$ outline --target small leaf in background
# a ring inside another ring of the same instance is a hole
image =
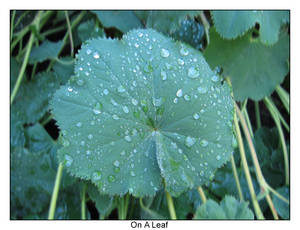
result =
[[[64,58],[60,58],[59,61],[55,62],[55,63],[52,68],[53,68],[54,73],[57,77],[58,82],[63,85],[67,83],[67,82],[74,73],[74,59],[71,57],[62,57]]]
[[[29,63],[32,64],[33,64],[37,62],[42,62],[48,59],[53,59],[57,58],[59,52],[62,46],[63,42],[61,41],[56,42],[52,42],[48,40],[44,40],[41,45],[33,47],[31,53],[30,52]]]
[[[94,38],[101,37],[105,37],[105,33],[103,29],[96,26],[94,20],[89,20],[85,22],[80,24],[78,27],[77,32],[80,39],[83,42],[89,39]]]
[[[204,204],[203,204],[198,208],[194,217],[194,219],[210,219],[214,220],[225,219],[254,219],[254,216],[252,212],[248,207],[248,203],[243,201],[244,202],[240,202],[238,201],[233,197],[229,196],[225,196],[225,198],[221,201],[220,205],[213,200],[209,200]]]
[[[257,39],[253,39],[250,32],[243,36],[234,40],[223,40],[213,27],[210,30],[210,44],[205,51],[204,54],[211,68],[222,67],[224,77],[230,77],[232,84],[234,96],[236,100],[241,101],[250,98],[257,101],[269,95],[274,91],[276,86],[281,83],[288,72],[289,48],[289,36],[285,33],[281,34],[278,41],[274,46],[270,47],[265,46]]]
[[[13,104],[12,106],[16,108],[12,110],[20,114],[20,118],[23,123],[34,123],[40,119],[41,119],[44,114],[48,109],[48,102],[54,93],[59,87],[59,82],[55,76],[52,72],[41,72],[35,75],[34,79],[29,80],[25,79],[24,80],[19,89]]]
[[[198,49],[202,48],[202,40],[204,33],[204,28],[201,24],[194,20],[189,19],[181,21],[181,25],[180,28],[178,28],[175,32],[170,35],[177,40],[179,40],[186,43],[190,45],[196,49]]]
[[[87,190],[87,192],[91,200],[95,202],[96,207],[100,215],[106,216],[110,214],[111,209],[113,205],[113,197],[103,194],[101,194],[97,188],[97,187],[90,183],[88,183]]]
[[[18,33],[19,32],[25,27],[32,23],[38,11],[32,11],[28,10],[28,11],[19,10],[14,11],[16,12],[14,22],[14,33]],[[17,25],[15,24],[18,23]]]
[[[52,102],[53,113],[63,134],[64,147],[58,151],[60,162],[64,162],[68,171],[74,176],[90,180],[104,193],[111,195],[122,195],[128,192],[136,196],[154,195],[162,186],[161,181],[165,179],[167,191],[176,196],[190,188],[208,182],[215,169],[222,166],[229,158],[233,150],[232,143],[232,123],[233,105],[228,84],[221,82],[219,78],[208,66],[201,53],[183,44],[174,41],[153,30],[133,30],[123,37],[123,40],[99,39],[90,40],[80,49],[75,66],[75,76],[66,85],[57,91]]]
[[[279,37],[280,26],[285,23],[289,22],[289,11],[270,11],[272,10],[263,11],[259,10],[247,11],[243,10],[239,11],[231,11],[227,10],[225,11],[212,11],[212,16],[216,30],[223,38],[229,39],[233,39],[243,35],[245,33],[251,28],[254,27],[255,23],[259,23],[260,27],[259,31],[261,40],[264,44],[271,45],[275,44],[278,41]]]
[[[273,194],[272,193],[272,197],[275,208],[279,215],[284,219],[290,219],[290,208],[289,204],[288,204]],[[289,201],[290,199],[290,192],[289,187],[286,186],[276,189],[277,192],[283,196]]]
[[[119,11],[115,10],[117,11],[91,11],[96,15],[103,26],[107,28],[114,27],[118,29],[122,32],[125,33],[132,29],[142,28],[143,26],[139,19],[134,13],[133,11]]]
[[[167,34],[171,34],[173,33],[180,28],[181,24],[181,22],[187,18],[187,16],[193,18],[193,17],[198,15],[200,11],[175,11],[171,10],[173,11],[135,11],[135,14],[143,21],[144,25],[148,28],[152,28],[160,32]]]

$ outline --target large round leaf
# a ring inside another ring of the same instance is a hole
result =
[[[167,189],[173,195],[177,195],[187,189],[207,182],[215,170],[228,160],[233,150],[231,143],[233,136],[232,129],[233,105],[229,85],[221,82],[205,61],[201,53],[183,44],[174,41],[153,30],[134,30],[125,35],[121,41],[101,38],[88,41],[79,51],[75,67],[76,76],[70,79],[67,85],[56,92],[52,102],[53,112],[64,137],[64,146],[59,153],[59,160],[64,162],[69,172],[75,176],[91,180],[103,193],[124,195],[128,191],[135,196],[154,195],[161,187],[163,178]]]

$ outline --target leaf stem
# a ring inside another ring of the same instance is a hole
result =
[[[21,68],[16,82],[13,90],[11,96],[10,104],[12,104],[14,100],[20,86],[24,75],[25,71],[29,58],[29,57],[34,40],[34,36],[35,37],[33,33],[31,33],[27,48],[26,52]]]
[[[69,12],[65,11],[65,15],[67,23],[68,31],[70,42],[71,53],[71,57],[75,56],[74,55],[74,46],[73,42],[72,31],[69,18],[68,13]]]
[[[271,210],[273,216],[275,220],[278,220],[279,219],[278,216],[277,212],[275,208],[271,198],[269,194],[267,194],[266,197],[266,199],[268,203]]]
[[[198,186],[198,192],[201,198],[203,204],[206,203],[207,199],[203,190],[201,186]]]
[[[206,38],[207,42],[207,44],[208,46],[210,42],[209,33],[209,29],[210,27],[209,22],[208,22],[204,13],[204,11],[201,11],[200,14],[200,18],[205,29]]]
[[[177,218],[176,215],[176,213],[172,197],[171,196],[167,190],[164,192],[166,193],[166,197],[169,211],[171,219],[174,220],[178,219]]]
[[[234,157],[235,156],[231,155],[231,163],[234,176],[238,192],[239,196],[241,201],[245,200],[244,199],[242,191],[240,184],[238,175],[235,162]]]
[[[81,203],[81,218],[82,220],[86,220],[86,189],[87,187],[85,183],[84,183],[82,192]]]
[[[236,112],[234,115],[234,121],[237,137],[239,149],[241,157],[242,164],[245,175],[250,193],[252,202],[254,209],[256,215],[258,219],[264,219],[264,217],[260,208],[255,192],[251,177],[248,165],[246,158],[244,146],[242,138],[241,133],[237,119]]]
[[[49,220],[53,220],[55,212],[57,199],[60,185],[60,183],[62,176],[63,168],[63,164],[61,163],[60,162],[57,171],[56,180],[55,178],[55,183],[52,195],[49,211],[48,218]]]
[[[11,20],[11,24],[10,39],[10,43],[12,41],[14,26],[14,21],[16,13],[16,10],[13,10]]]
[[[278,113],[273,111],[272,108],[272,104],[271,100],[267,97],[265,97],[264,100],[265,103],[270,112],[277,127],[278,132],[280,137],[280,141],[283,152],[284,163],[285,167],[285,181],[286,185],[289,185],[289,166],[287,149],[285,140],[283,131],[281,125],[278,115]]]
[[[276,88],[276,91],[284,106],[288,113],[289,114],[290,112],[289,106],[290,107],[289,93],[284,90],[286,89],[282,88],[279,84]]]
[[[260,114],[259,103],[260,102],[256,101],[253,103],[255,104],[255,108],[256,122],[257,129],[261,128],[261,123]]]

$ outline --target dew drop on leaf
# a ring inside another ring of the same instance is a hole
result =
[[[204,147],[208,146],[208,141],[204,139],[200,141],[200,145],[203,147]]]
[[[114,175],[109,175],[108,177],[108,181],[111,182],[115,182],[116,179]]]
[[[82,125],[81,121],[80,123],[79,121],[76,125],[77,127],[81,127]]]
[[[92,51],[90,50],[92,49],[87,49],[86,52],[87,55],[90,55]]]
[[[189,53],[189,51],[184,47],[183,46],[180,50],[180,54],[183,56],[187,56]]]
[[[129,113],[129,110],[127,106],[123,106],[122,108],[124,112],[125,113]]]
[[[115,114],[111,116],[113,117],[112,118],[115,120],[119,120],[119,117]]]
[[[132,170],[130,173],[131,176],[135,176],[135,174]]]
[[[98,115],[99,114],[101,113],[102,105],[101,103],[97,102],[93,110],[94,114]]]
[[[94,52],[93,56],[95,59],[99,59],[100,56],[98,52]]]
[[[104,95],[108,95],[109,93],[110,92],[106,89],[103,90]]]
[[[183,94],[182,89],[179,89],[176,93],[177,98],[178,97],[182,97]]]
[[[167,78],[167,75],[165,71],[161,71],[161,78],[164,82]]]
[[[170,54],[168,50],[163,48],[162,48],[160,53],[162,57],[166,58],[169,57]]]
[[[120,85],[117,90],[118,90],[119,93],[125,92],[125,88],[121,85]]]
[[[198,113],[194,113],[193,116],[194,119],[197,120],[200,118],[199,114]]]
[[[84,80],[82,79],[78,79],[76,82],[78,86],[80,86],[84,85]]]
[[[119,167],[120,163],[117,159],[116,162],[115,160],[113,164],[115,167]]]
[[[184,65],[184,61],[182,59],[178,59],[177,61],[179,65]]]
[[[187,95],[184,95],[184,99],[187,101],[191,101],[189,100],[191,99],[189,95],[185,94]]]
[[[131,140],[132,140],[130,136],[126,135],[124,138],[127,142],[131,142]]]
[[[89,138],[90,140],[93,139],[93,135],[91,134],[89,134],[88,136],[88,140]]]
[[[198,92],[201,94],[205,94],[207,92],[207,88],[205,87],[201,87],[201,86],[197,88]]]
[[[195,138],[188,136],[187,136],[185,140],[185,145],[190,148],[191,147],[195,144],[196,140]]]
[[[188,77],[192,78],[196,78],[199,77],[200,74],[198,70],[194,67],[190,67],[188,70]]]
[[[73,162],[73,158],[70,156],[66,154],[65,157],[65,163],[66,167],[70,167],[71,166]]]
[[[101,172],[99,171],[97,171],[92,174],[92,179],[96,181],[101,179]]]
[[[220,155],[217,155],[216,158],[218,161],[222,158],[221,157]]]
[[[132,104],[136,106],[138,103],[139,102],[135,99],[133,97],[131,101],[132,103]]]
[[[211,79],[213,82],[218,82],[219,78],[217,75],[213,75]]]

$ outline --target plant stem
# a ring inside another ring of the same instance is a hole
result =
[[[248,128],[251,136],[252,138],[254,136],[252,127],[249,117],[248,112],[246,107],[244,110],[245,111],[242,111],[245,117]]]
[[[55,212],[57,199],[60,185],[60,183],[62,176],[63,168],[63,164],[61,163],[60,162],[57,171],[57,173],[55,181],[55,183],[53,191],[50,205],[48,219],[53,221]]]
[[[70,42],[71,53],[71,57],[73,57],[74,53],[74,46],[73,42],[72,31],[69,18],[68,13],[69,12],[65,11],[65,15],[67,23],[69,36]]]
[[[198,191],[201,198],[203,204],[206,203],[207,199],[203,190],[201,186],[198,186]]]
[[[169,191],[165,191],[166,193],[166,197],[169,211],[171,219],[174,220],[176,220],[177,219],[176,214],[176,212],[174,206],[173,200],[171,196],[168,192]]]
[[[26,52],[21,68],[16,82],[13,90],[11,96],[10,104],[12,104],[14,100],[20,86],[24,75],[25,71],[29,58],[29,57],[34,40],[34,35],[35,34],[31,33],[27,48]]]
[[[86,187],[87,187],[85,183],[83,186],[82,194],[81,203],[81,218],[82,220],[86,220]]]
[[[275,123],[276,124],[280,139],[281,146],[283,151],[284,162],[285,168],[285,181],[286,185],[289,185],[289,166],[287,149],[286,145],[283,131],[281,125],[278,115],[278,113],[274,112],[274,109],[271,113],[272,107],[272,103],[268,97],[267,96],[264,100],[265,103],[270,112]]]
[[[270,195],[268,193],[266,196],[266,199],[268,203],[271,210],[273,216],[275,220],[276,220],[280,219],[278,217],[278,215],[275,208],[271,198],[270,199]]]
[[[231,163],[234,176],[238,192],[239,196],[241,201],[245,200],[244,199],[242,191],[240,184],[238,175],[235,162],[234,157],[235,156],[231,155]]]
[[[12,14],[11,23],[10,39],[10,43],[12,41],[14,26],[14,21],[16,13],[16,10],[13,10]]]
[[[258,202],[256,196],[250,173],[248,165],[246,158],[243,141],[242,138],[239,126],[236,115],[236,112],[234,115],[234,122],[237,136],[238,144],[240,152],[242,164],[245,175],[250,193],[252,202],[254,209],[256,215],[258,219],[264,219],[264,217],[261,210]]]
[[[288,113],[290,113],[290,109],[289,108],[290,106],[289,93],[284,90],[286,89],[282,88],[279,84],[276,88],[276,91],[284,106]]]
[[[73,29],[82,19],[86,13],[86,11],[82,11],[84,12],[81,12],[71,24],[71,29]],[[59,51],[57,56],[59,56],[63,49],[66,44],[67,39],[69,35],[68,31],[63,38],[63,43],[61,49]],[[51,60],[51,62],[50,62],[48,67],[46,71],[49,72],[52,67],[55,61],[56,60]]]
[[[257,101],[253,102],[255,103],[255,109],[256,121],[257,129],[261,128],[261,122],[260,115],[259,102]]]
[[[50,29],[46,31],[41,34],[44,38],[45,37],[52,34],[59,32],[65,29],[66,27],[66,25],[61,25],[61,26],[53,28],[54,29]]]
[[[209,34],[209,30],[210,26],[208,21],[207,20],[205,16],[204,11],[201,11],[200,16],[200,18],[205,29],[206,38],[207,42],[207,45],[209,45],[210,41]]]

